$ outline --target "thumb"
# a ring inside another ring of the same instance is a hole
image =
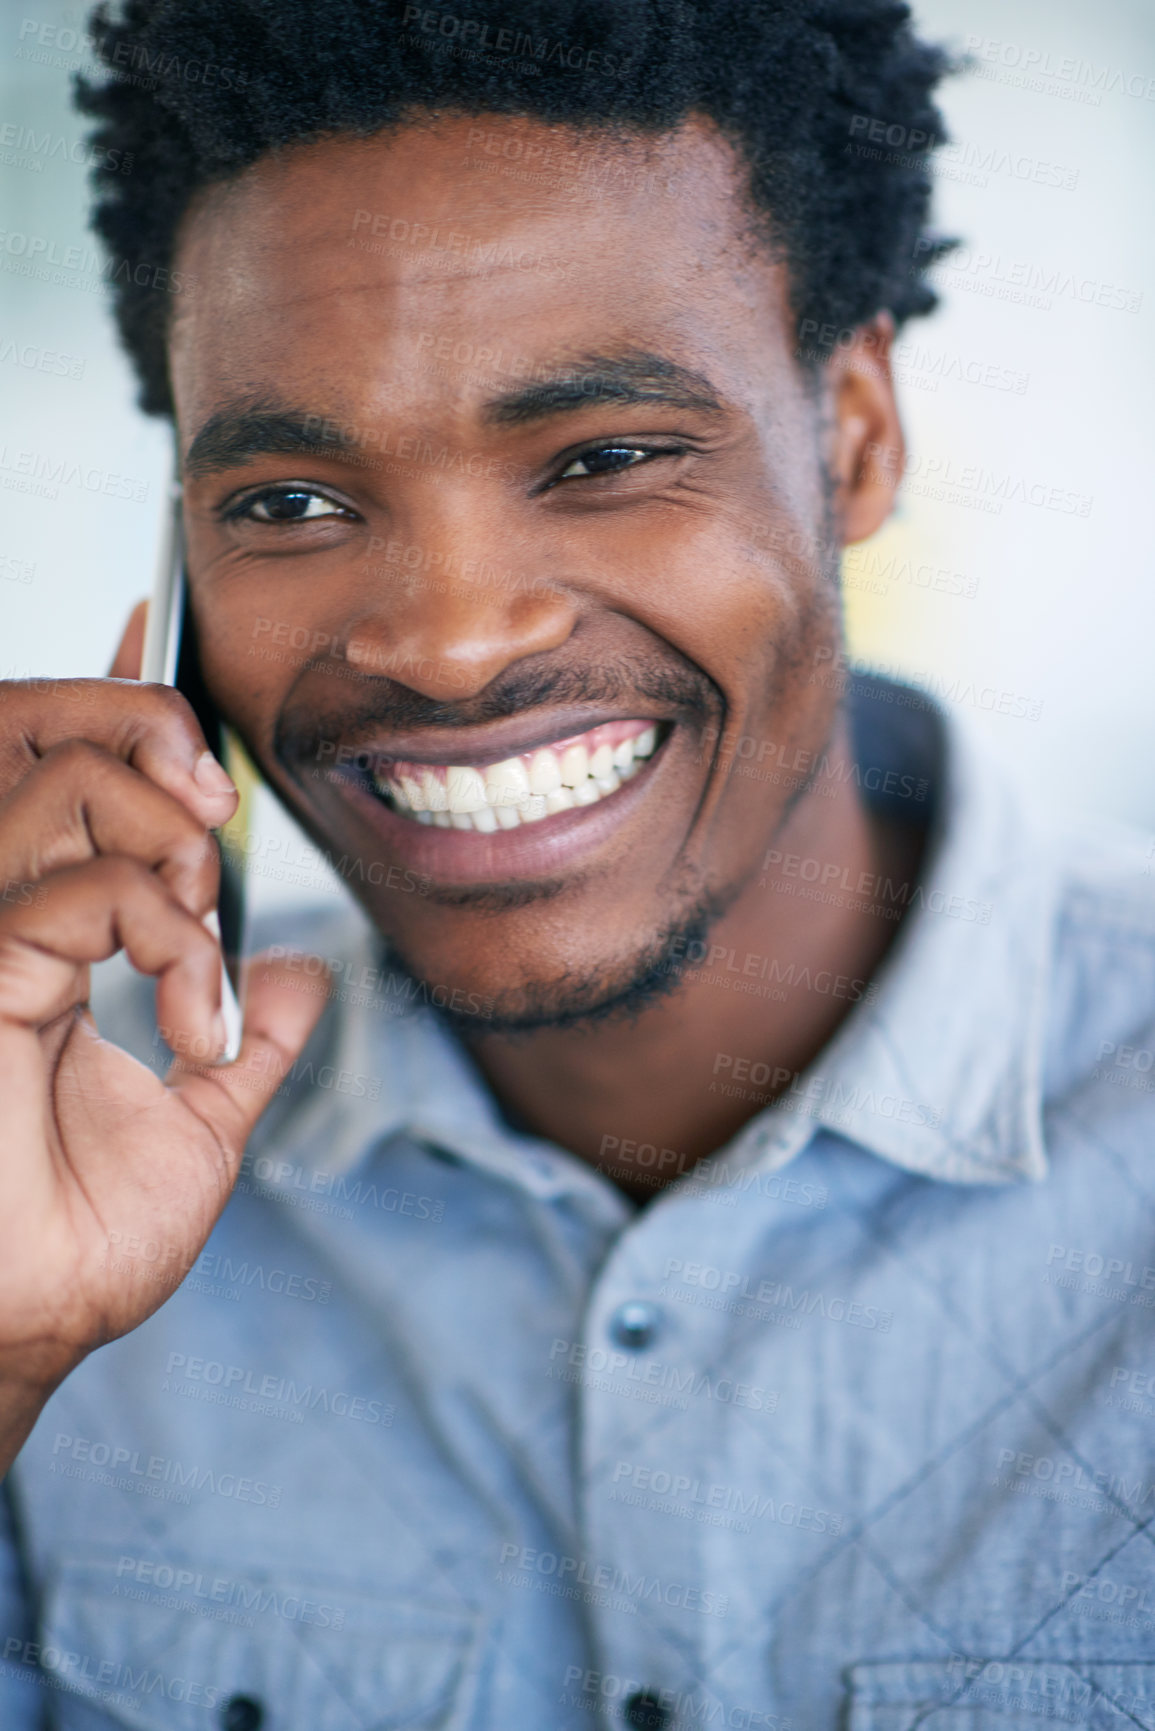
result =
[[[175,1062],[166,1080],[187,1106],[210,1128],[232,1166],[231,1178],[239,1166],[249,1134],[308,1039],[326,1003],[331,981],[326,971],[313,975],[293,971],[267,957],[256,957],[247,965],[243,982],[244,1036],[236,1062],[226,1066],[198,1066]]]

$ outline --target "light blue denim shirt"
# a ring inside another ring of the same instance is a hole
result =
[[[1085,1728],[1155,1727],[1155,886],[1147,843],[1122,835],[1059,839],[1037,823],[964,729],[945,724],[932,858],[883,970],[813,1066],[712,1158],[638,1207],[585,1163],[506,1124],[462,1049],[378,962],[360,922],[280,937],[341,960],[337,993],[317,1036],[253,1141],[238,1190],[185,1284],[145,1326],[90,1358],[55,1395],[10,1476],[0,1598],[0,1723],[5,1731],[211,1731],[567,1731],[567,1727],[728,1727],[800,1731],[1014,1731],[1050,1720]],[[157,1063],[146,993],[131,984],[101,1012],[104,1029]],[[746,1054],[718,1054],[715,1079],[757,1104],[768,1077]],[[939,722],[894,689],[873,707],[925,731]],[[814,893],[814,873],[798,863],[797,894]]]

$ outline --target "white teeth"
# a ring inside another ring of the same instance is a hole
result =
[[[611,794],[635,774],[657,746],[658,727],[652,726],[615,747],[602,743],[591,753],[583,743],[572,743],[561,753],[543,746],[528,759],[516,756],[480,769],[466,765],[447,765],[443,777],[430,767],[393,777],[375,776],[376,786],[398,811],[426,825],[488,834],[515,828],[576,807],[586,807]]]
[[[560,777],[562,783],[576,790],[589,776],[589,754],[585,746],[580,744],[574,744],[566,748],[561,758]]]
[[[515,807],[532,791],[528,772],[522,760],[515,757],[489,767],[485,772],[486,795],[490,805],[498,807]]]
[[[534,754],[529,767],[528,776],[530,792],[535,795],[547,795],[555,791],[562,783],[563,775],[557,757],[551,750],[541,749]]]
[[[588,774],[595,779],[600,779],[608,776],[614,767],[613,758],[613,749],[607,744],[601,744],[589,757]]]
[[[454,814],[468,814],[483,810],[487,805],[485,780],[477,769],[467,766],[449,766],[446,780],[449,810]]]

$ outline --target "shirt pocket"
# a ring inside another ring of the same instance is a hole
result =
[[[993,1658],[962,1661],[907,1661],[857,1664],[848,1673],[850,1700],[846,1731],[1043,1731],[1055,1723],[1081,1731],[1155,1731],[1155,1663],[1100,1663],[1051,1659],[1006,1660]]]
[[[265,1731],[462,1731],[472,1719],[482,1641],[482,1617],[469,1609],[381,1597],[342,1584],[278,1571],[266,1577],[208,1565],[158,1569],[156,1582],[143,1589],[110,1562],[59,1565],[45,1595],[38,1654],[53,1731],[92,1731],[105,1727],[138,1731],[219,1731],[225,1706],[234,1697],[248,1697],[262,1706]]]

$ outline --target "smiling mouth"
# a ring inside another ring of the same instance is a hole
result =
[[[396,759],[367,778],[375,793],[397,814],[419,824],[488,834],[513,830],[576,807],[590,806],[612,795],[652,757],[671,729],[650,719],[612,721],[543,746],[487,764],[421,763]]]

